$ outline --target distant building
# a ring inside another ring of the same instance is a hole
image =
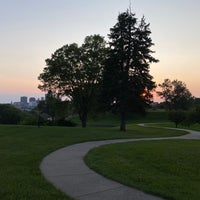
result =
[[[29,104],[31,102],[35,102],[36,100],[36,98],[34,97],[30,97],[29,100]]]
[[[45,99],[45,97],[41,97],[41,101],[44,101]]]
[[[37,108],[38,103],[39,102],[37,102],[35,97],[30,97],[29,100],[28,107],[31,109],[35,108],[36,106]]]
[[[20,103],[21,105],[20,106],[22,110],[26,110],[28,105],[28,101],[27,103],[28,98],[26,96],[22,96],[21,98],[20,96]]]
[[[20,96],[20,101],[21,103],[25,104],[29,103],[27,101],[28,98],[26,96],[22,96],[21,98]]]
[[[15,102],[11,104],[13,105],[17,108],[21,110],[31,110],[35,108],[35,106],[36,108],[40,100],[38,99],[37,101],[35,97],[31,97],[30,96],[29,101],[28,103],[28,97],[24,96],[23,96],[21,97],[20,98],[20,102]],[[43,99],[45,98],[40,98]]]
[[[21,102],[14,102],[12,105],[17,108],[20,109],[21,109]]]

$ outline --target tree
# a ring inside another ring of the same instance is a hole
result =
[[[120,130],[125,132],[126,128],[126,118],[127,112],[132,111],[140,111],[144,110],[144,106],[149,103],[152,96],[150,92],[155,86],[155,84],[152,80],[153,77],[149,74],[149,69],[150,63],[159,61],[150,55],[154,52],[150,49],[153,44],[150,36],[151,32],[149,28],[149,24],[146,24],[144,16],[140,22],[138,20],[133,13],[128,11],[123,13],[119,14],[118,21],[113,28],[110,29],[109,39],[110,39],[109,46],[110,44],[110,49],[108,58],[105,63],[105,67],[103,79],[103,98],[107,109],[111,109],[120,114],[121,118]]]
[[[21,120],[23,116],[23,113],[19,110],[13,106],[8,104],[0,104],[0,124],[16,124],[20,123]]]
[[[199,123],[200,121],[200,111],[198,108],[194,110],[185,111],[179,110],[173,110],[169,112],[169,120],[175,123],[175,124],[177,128],[179,124],[182,124],[184,126],[190,127],[190,125],[197,123]]]
[[[169,120],[175,123],[176,127],[177,128],[179,124],[183,122],[186,118],[186,113],[180,110],[178,111],[170,111],[169,114]]]
[[[46,99],[44,101],[40,101],[37,108],[39,113],[37,114],[46,114],[51,118],[52,124],[55,124],[55,122],[61,119],[65,119],[65,116],[66,118],[68,112],[69,102],[67,101],[63,101],[59,98],[53,95],[51,91],[50,90],[46,96]]]
[[[39,79],[42,83],[39,88],[44,91],[51,91],[55,95],[59,96],[64,96],[72,101],[79,115],[80,119],[82,123],[82,127],[86,127],[87,117],[92,107],[96,102],[96,98],[98,91],[99,86],[99,82],[102,78],[103,65],[106,55],[106,43],[103,37],[96,35],[91,36],[87,36],[84,41],[84,43],[80,47],[75,43],[68,45],[66,45],[56,51],[50,58],[46,60],[47,67],[44,68],[43,73],[40,74]]]
[[[163,83],[158,85],[161,89],[161,91],[157,91],[157,93],[164,101],[167,108],[171,110],[172,109],[178,110],[181,109],[185,110],[189,107],[192,100],[192,95],[188,89],[187,90],[186,84],[181,81],[176,80],[172,81],[169,79],[165,79]]]

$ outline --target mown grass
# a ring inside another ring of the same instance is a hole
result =
[[[129,125],[127,133],[122,133],[118,131],[118,127],[89,127],[84,129],[79,127],[70,128],[60,127],[43,127],[39,128],[32,126],[15,126],[1,125],[0,128],[0,199],[5,200],[42,200],[46,199],[51,200],[58,200],[71,199],[56,189],[44,179],[40,171],[39,166],[43,158],[51,152],[61,147],[86,141],[122,138],[133,138],[156,137],[174,136],[184,134],[184,132],[179,132],[172,130],[164,130],[157,128],[152,128],[151,131],[145,127],[139,127],[135,125]]]
[[[146,141],[125,143],[102,146],[103,147],[96,148],[90,151],[85,158],[86,163],[94,170],[110,178],[122,183],[156,195],[161,196],[167,199],[182,200],[199,200],[200,198],[200,141],[190,140],[167,140],[163,141]]]
[[[163,110],[148,110],[145,115],[135,114],[137,113],[129,114],[128,113],[127,120],[127,124],[140,123],[147,123],[160,122],[164,122],[169,121],[168,118],[168,112],[167,112]],[[89,115],[88,125],[91,126],[101,127],[104,126],[110,127],[115,126],[119,126],[120,118],[120,116],[118,115],[113,114],[109,113],[101,113],[103,114],[93,115]],[[76,122],[76,123],[80,125],[81,124],[79,119],[77,115],[76,117],[72,117],[71,120]]]
[[[151,127],[165,127],[176,128],[175,123],[171,122],[166,122],[164,123],[157,123],[153,124],[155,123],[146,124],[146,126]],[[183,129],[188,129],[198,131],[200,131],[200,124],[196,123],[194,124],[193,124],[189,126],[181,125],[183,124],[178,125],[178,128]]]

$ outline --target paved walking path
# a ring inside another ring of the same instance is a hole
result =
[[[83,160],[84,156],[86,155],[89,150],[95,147],[107,144],[124,142],[131,141],[152,140],[175,139],[200,139],[200,132],[187,130],[189,134],[183,136],[177,137],[154,138],[130,139],[124,139],[112,140],[100,141],[88,142],[77,144],[72,145],[58,150],[50,154],[44,158],[40,166],[41,171],[47,180],[51,182],[54,186],[75,199],[80,200],[161,200],[162,198],[151,195],[138,190],[133,188],[128,187],[114,181],[108,179],[98,174],[92,170],[87,167]]]

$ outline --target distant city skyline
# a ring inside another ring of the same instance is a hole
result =
[[[17,101],[11,102],[11,106],[12,105],[17,108],[21,110],[31,110],[38,106],[39,101],[45,100],[45,98],[44,97],[38,98],[33,97],[21,96],[19,100]]]
[[[41,97],[45,95],[37,87],[39,83],[37,78],[45,66],[45,59],[49,58],[56,50],[64,45],[75,42],[81,45],[86,36],[94,34],[99,34],[107,38],[108,31],[116,24],[118,13],[128,10],[130,0],[72,0],[12,0],[0,0],[0,30],[1,34],[0,41],[1,45],[0,50],[0,103],[8,103],[16,101],[22,96],[30,96]],[[195,97],[200,97],[200,81],[199,77],[200,71],[200,49],[198,45],[200,42],[200,11],[200,0],[170,0],[166,1],[150,0],[132,0],[132,11],[139,19],[144,15],[147,23],[150,23],[150,28],[152,32],[151,37],[155,45],[152,49],[157,52],[153,55],[161,61],[151,66],[150,71],[156,83],[162,83],[166,77],[172,80],[177,79],[186,83],[187,87]],[[157,100],[156,95],[154,100]]]
[[[19,102],[21,97],[24,96],[28,98],[29,101],[29,98],[33,97],[37,100],[38,99],[45,98],[45,94],[43,94],[39,93],[38,95],[34,93],[35,94],[30,94],[26,93],[28,94],[21,94],[23,95],[17,94],[11,94],[7,96],[4,94],[0,94],[0,103],[4,103],[3,104],[7,103],[11,104],[9,103]]]

